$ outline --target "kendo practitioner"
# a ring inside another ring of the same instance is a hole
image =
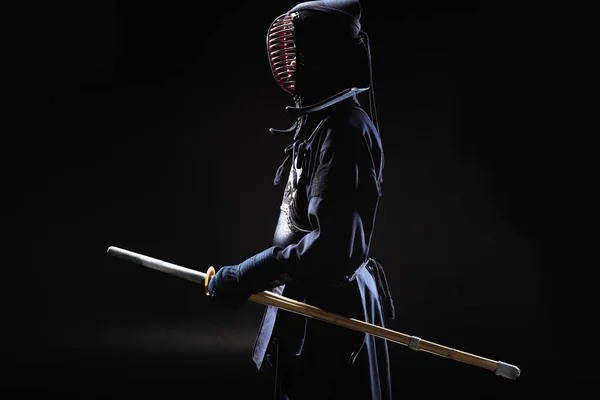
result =
[[[267,32],[267,52],[273,75],[278,85],[292,96],[295,105],[285,108],[296,122],[287,130],[270,129],[271,134],[288,135],[293,138],[285,150],[285,160],[276,173],[275,184],[279,184],[284,171],[289,168],[273,242],[270,246],[239,264],[220,267],[208,286],[211,298],[229,307],[238,308],[254,293],[266,290],[339,314],[383,326],[387,317],[393,318],[394,309],[382,266],[370,256],[369,251],[382,184],[384,156],[377,124],[368,36],[361,29],[359,0],[323,0],[300,3],[274,20]],[[391,399],[390,366],[386,341],[373,336],[267,306],[254,347],[253,359],[259,369],[271,372],[275,382],[275,399]],[[363,92],[369,95],[368,114],[361,106],[357,96]]]

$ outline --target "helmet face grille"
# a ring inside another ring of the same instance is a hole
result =
[[[270,65],[276,82],[287,92],[294,95],[296,91],[296,46],[293,21],[295,14],[283,14],[274,20],[269,28],[267,36],[267,48]]]

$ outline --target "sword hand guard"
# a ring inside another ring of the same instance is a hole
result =
[[[211,295],[208,289],[208,286],[211,278],[215,276],[216,272],[213,266],[210,266],[207,271],[206,274],[204,283],[204,287],[206,296],[210,296]]]

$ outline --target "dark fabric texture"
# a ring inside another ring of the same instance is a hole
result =
[[[387,342],[368,334],[364,334],[341,327],[312,319],[305,319],[305,337],[302,351],[298,354],[286,347],[285,336],[279,334],[278,345],[279,352],[278,365],[270,368],[277,368],[279,378],[276,382],[281,388],[275,399],[304,399],[327,400],[338,399],[351,400],[392,399],[391,383]],[[351,283],[342,287],[332,288],[326,299],[321,295],[321,301],[315,298],[306,301],[324,308],[352,315],[375,325],[384,326],[384,314],[370,265],[365,265],[356,275],[356,279]],[[288,314],[281,313],[281,317]]]
[[[291,148],[290,168],[272,245],[237,265],[220,269],[210,290],[216,300],[235,305],[245,297],[262,290],[271,290],[284,296],[345,316],[385,326],[385,303],[392,304],[382,266],[369,256],[369,251],[379,199],[382,193],[383,151],[379,134],[368,116],[359,106],[355,98],[309,116]],[[391,389],[389,365],[386,341],[375,337],[272,307],[267,307],[255,343],[253,359],[259,369],[276,371],[277,399],[391,399]],[[269,352],[276,342],[277,354]]]
[[[228,307],[238,308],[253,294],[265,289],[268,286],[274,287],[280,285],[277,272],[282,270],[283,266],[281,262],[276,259],[274,252],[276,247],[271,247],[251,257],[239,264],[234,266],[225,266],[219,269],[215,275],[209,282],[208,289],[212,299],[219,302]]]
[[[311,140],[305,143],[301,176],[296,186],[299,193],[305,194],[305,198],[294,196],[289,207],[296,214],[306,215],[307,226],[296,227],[308,232],[295,242],[284,243],[275,249],[275,257],[285,264],[285,270],[294,281],[311,281],[310,285],[314,285],[314,278],[318,275],[318,283],[325,285],[339,284],[349,281],[353,274],[367,258],[381,189],[383,162],[382,145],[378,134],[367,115],[359,108],[345,103],[330,110],[325,123],[317,125],[319,130],[313,134]],[[293,167],[290,172],[290,181],[295,174]]]
[[[224,266],[218,270],[213,278],[209,282],[208,289],[211,298],[225,306],[231,308],[240,308],[246,301],[250,297],[251,293],[248,288],[243,285],[239,284],[239,266]]]
[[[292,146],[302,150],[291,157],[291,164],[273,244],[268,250],[280,264],[272,263],[263,282],[263,289],[277,290],[287,297],[342,315],[385,326],[386,306],[393,316],[393,307],[382,266],[368,255],[379,198],[382,194],[383,152],[379,135],[368,116],[354,101],[344,102],[312,116],[297,140],[302,145]],[[391,399],[391,387],[387,343],[381,339],[320,321],[267,307],[256,341],[253,356],[257,367],[277,371],[277,399]],[[277,355],[269,351],[273,343],[277,344]]]

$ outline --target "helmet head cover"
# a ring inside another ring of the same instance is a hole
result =
[[[267,49],[270,66],[276,82],[283,90],[292,95],[318,101],[350,87],[370,87],[368,61],[368,52],[365,47],[365,39],[360,25],[361,8],[358,0],[320,0],[300,3],[274,20],[267,31]]]

